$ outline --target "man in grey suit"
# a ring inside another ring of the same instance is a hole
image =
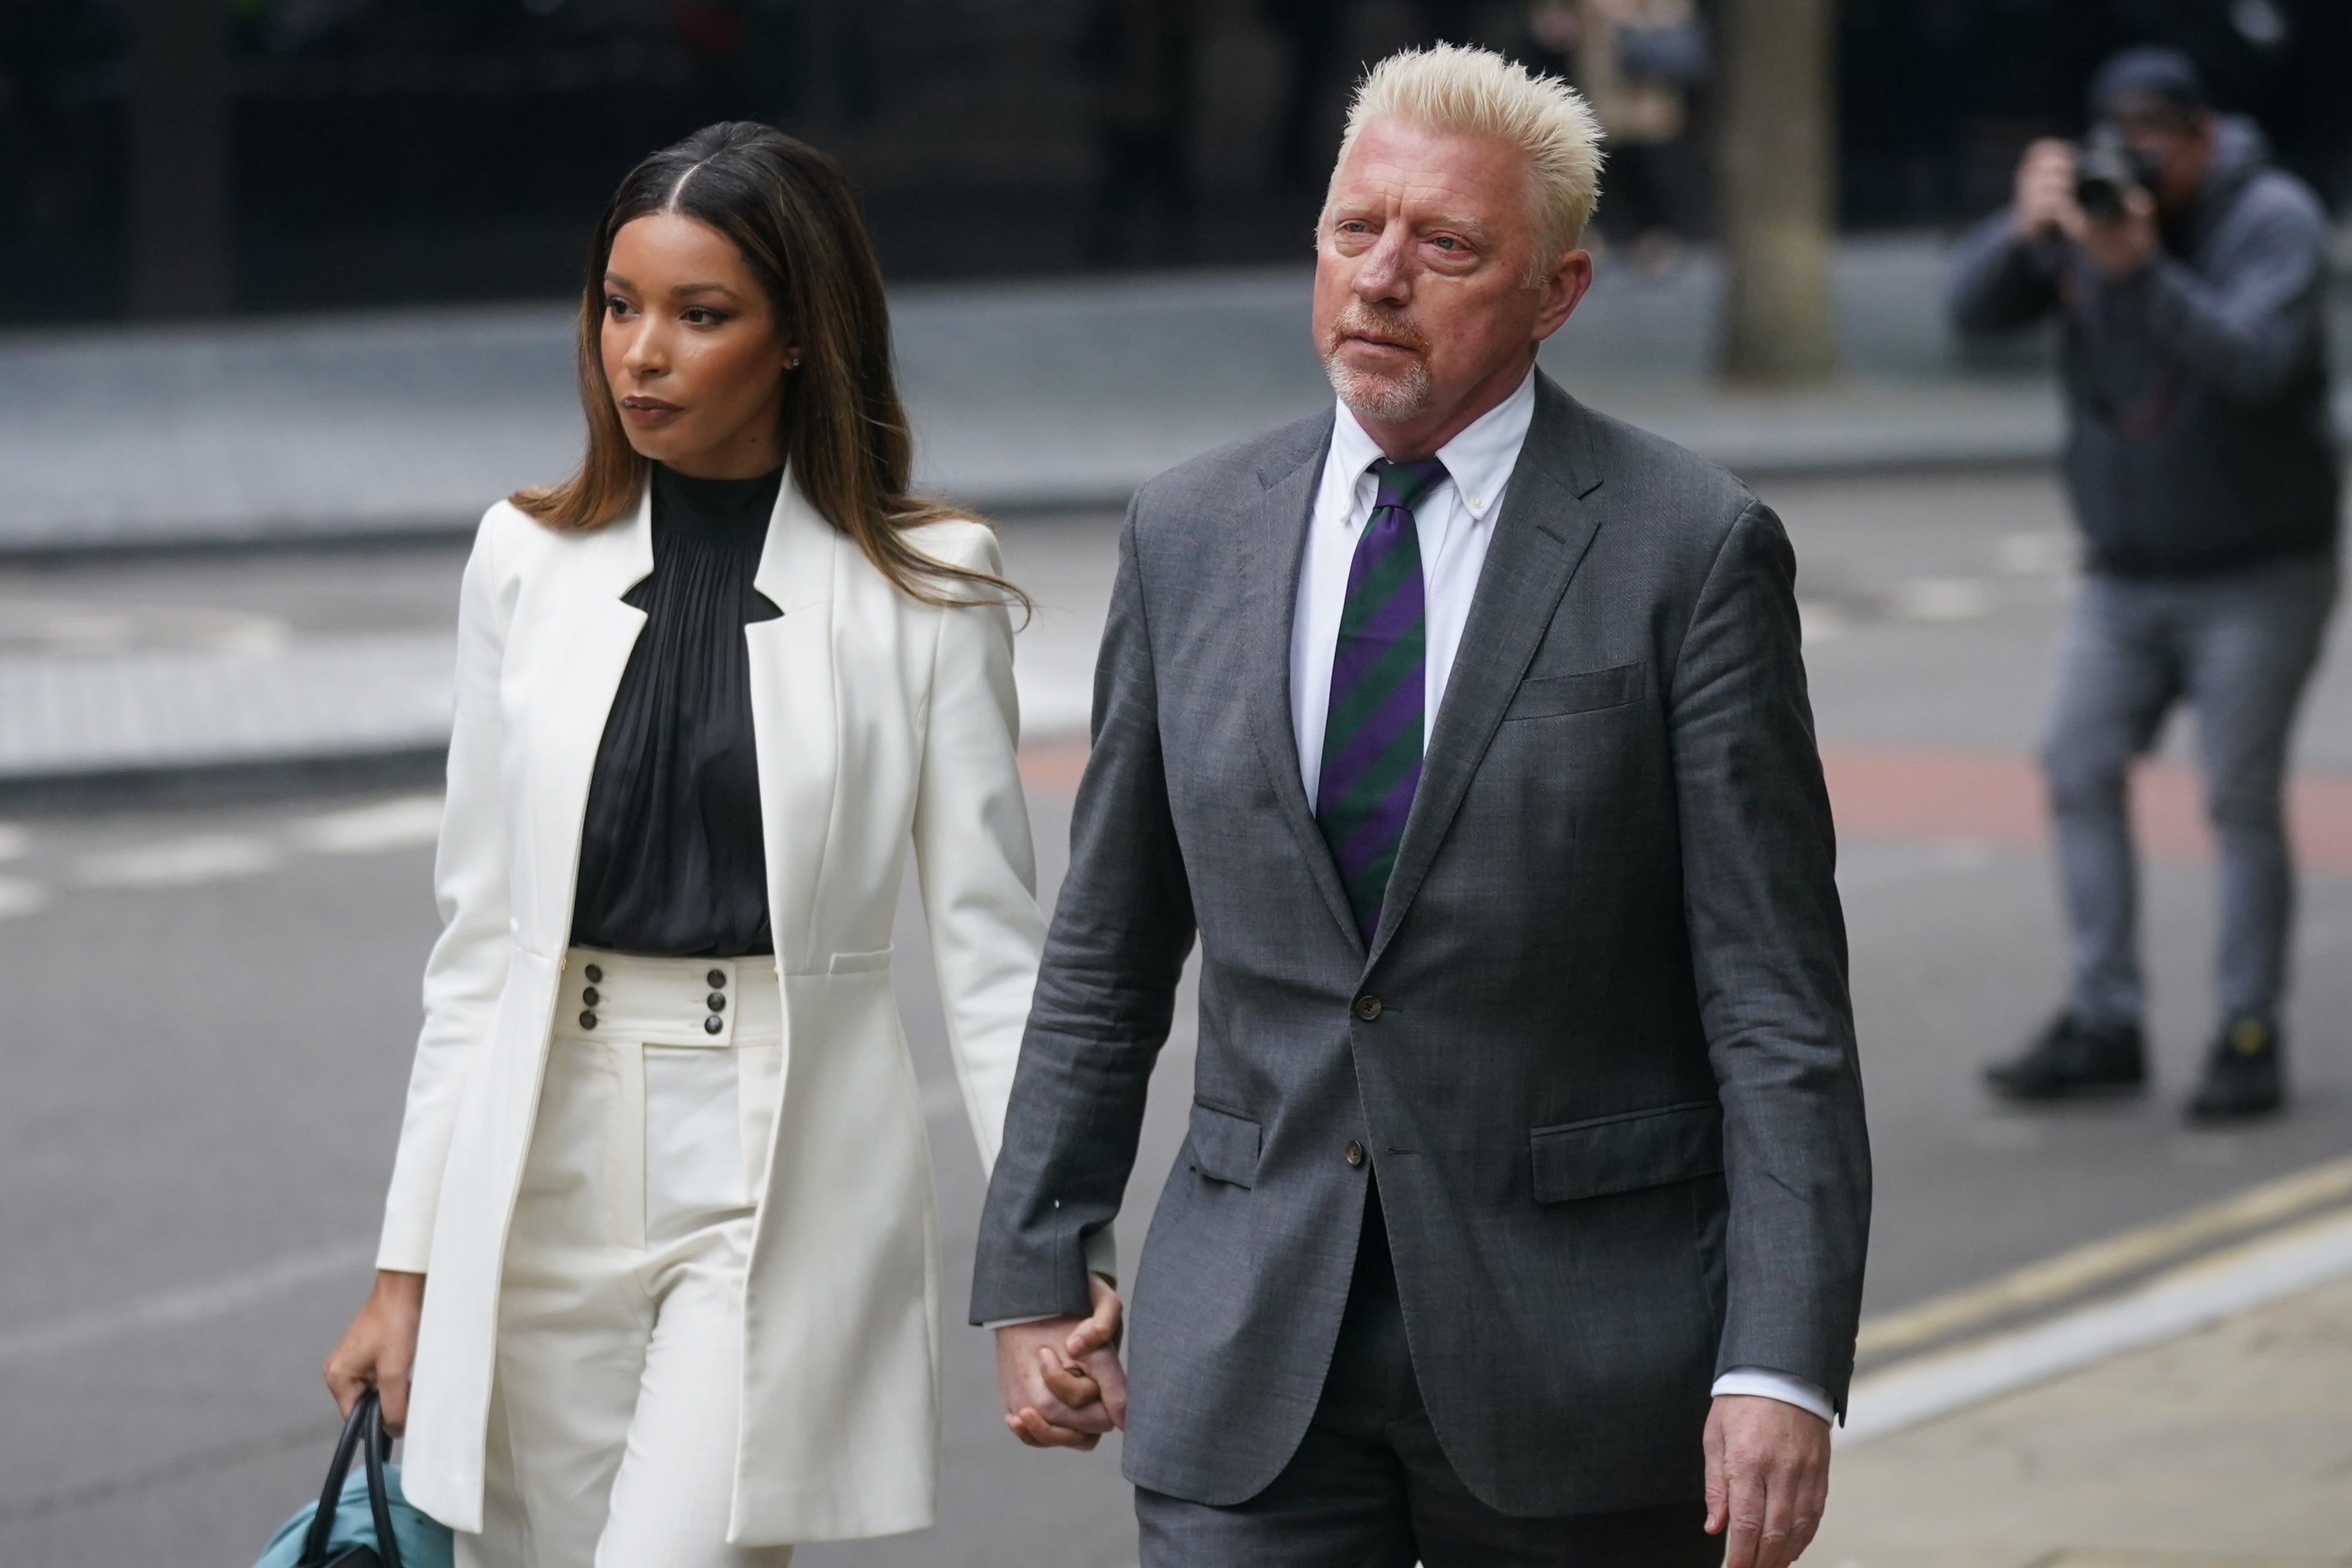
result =
[[[1579,242],[1600,163],[1591,118],[1571,90],[1482,51],[1444,47],[1384,61],[1360,88],[1319,228],[1314,329],[1342,406],[1195,460],[1145,487],[1130,510],[1097,679],[1093,754],[980,1238],[972,1320],[996,1327],[1008,1426],[1032,1444],[1083,1447],[1121,1423],[1148,1568],[1546,1564],[1780,1568],[1809,1543],[1826,1494],[1830,1425],[1850,1377],[1867,1226],[1869,1169],[1827,800],[1811,724],[1788,544],[1777,518],[1734,479],[1668,444],[1583,408],[1533,368],[1537,345],[1568,319],[1591,278]],[[1202,959],[1195,1105],[1138,1269],[1125,1381],[1109,1336],[1118,1310],[1098,1253],[1130,1173],[1150,1071],[1196,935]]]

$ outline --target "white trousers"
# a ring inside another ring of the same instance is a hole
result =
[[[726,1542],[741,1420],[744,1279],[781,1083],[782,1007],[772,960],[657,960],[574,948],[566,960],[558,1016],[506,1258],[486,1459],[484,1531],[457,1536],[457,1568],[786,1568],[790,1546],[733,1547]]]

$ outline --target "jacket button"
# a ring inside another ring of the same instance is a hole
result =
[[[589,1006],[593,1007],[600,1002],[600,993],[594,986],[591,985],[583,990],[582,1000]]]
[[[707,1034],[716,1035],[721,1032],[724,1026],[722,1019],[715,1015],[706,1018],[704,1026]]]
[[[1353,1006],[1353,1012],[1358,1018],[1368,1022],[1378,1018],[1383,1011],[1383,1005],[1378,997],[1367,994],[1358,998]]]
[[[597,1016],[593,1011],[583,1010],[578,1018],[583,1028],[593,1030],[597,1026]]]
[[[1351,1140],[1346,1145],[1344,1155],[1347,1164],[1353,1169],[1361,1167],[1365,1160],[1365,1152],[1360,1142]]]
[[[722,989],[727,982],[727,976],[724,971],[715,968],[708,972],[706,978],[709,987],[713,990]]]
[[[584,973],[587,980],[592,983],[600,983],[604,976],[600,966],[592,963],[584,968]]]
[[[708,1010],[714,1014],[722,1011],[726,1004],[726,999],[723,994],[714,991],[706,997]]]

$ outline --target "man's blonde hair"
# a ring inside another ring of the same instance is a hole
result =
[[[1529,161],[1540,255],[1535,265],[1539,274],[1580,241],[1598,197],[1602,155],[1599,123],[1581,95],[1559,79],[1537,74],[1489,49],[1440,43],[1430,47],[1402,50],[1381,60],[1360,82],[1352,99],[1339,154],[1341,163],[1365,127],[1381,121],[1398,121],[1430,132],[1493,138],[1522,151]]]

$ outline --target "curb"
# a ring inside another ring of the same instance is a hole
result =
[[[1865,1323],[1859,1337],[1864,1352],[1948,1337],[1956,1331],[2112,1283],[2168,1258],[2176,1264],[2125,1291],[1948,1348],[1896,1361],[1855,1380],[1838,1445],[1864,1443],[2170,1339],[2352,1274],[2352,1214],[2340,1205],[2352,1187],[2352,1160],[2325,1164],[2145,1227],[2076,1249],[1995,1279]],[[2236,1244],[2177,1260],[2226,1237]],[[2275,1227],[2245,1240],[2244,1232],[2267,1223]]]
[[[73,773],[0,776],[0,809],[57,815],[111,810],[246,804],[341,792],[442,787],[446,775],[446,745],[320,754],[173,763]]]

